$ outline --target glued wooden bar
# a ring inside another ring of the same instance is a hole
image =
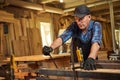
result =
[[[50,56],[38,55],[35,55],[31,56],[27,56],[19,57],[15,57],[15,61],[39,61],[46,60],[50,59]],[[52,56],[53,58],[57,58],[68,57],[70,56],[70,53],[66,53],[62,54],[55,54],[57,55],[53,54]],[[5,61],[9,61],[10,59],[9,58]]]

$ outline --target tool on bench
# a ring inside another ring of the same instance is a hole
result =
[[[56,65],[55,61],[51,55],[50,53],[49,55],[54,64],[56,68],[58,68],[57,63]]]
[[[73,80],[77,80],[77,74],[75,70],[76,69],[74,63],[75,63],[74,60],[74,56],[72,50],[71,51],[71,60],[72,64],[73,76]]]
[[[83,59],[82,48],[78,48],[77,46],[76,52],[78,61],[80,64],[80,68],[83,68],[83,63],[84,63]]]
[[[11,76],[11,80],[14,80],[15,78],[14,71],[16,68],[15,58],[14,54],[11,54],[10,61],[10,65],[11,71],[10,69]]]

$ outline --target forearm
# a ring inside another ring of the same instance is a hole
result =
[[[51,45],[50,48],[51,46],[53,50],[54,49],[60,46],[61,44],[62,46],[62,39],[61,38],[57,38]]]
[[[92,44],[90,53],[88,57],[90,57],[94,59],[96,59],[98,51],[100,47],[98,43],[96,42]]]

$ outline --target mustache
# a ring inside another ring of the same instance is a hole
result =
[[[81,23],[82,24],[77,24],[80,26],[87,26],[85,24]]]

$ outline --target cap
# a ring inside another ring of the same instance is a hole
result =
[[[78,16],[76,17],[82,18],[86,15],[90,14],[90,12],[89,8],[85,5],[79,5],[81,6],[77,6],[75,9],[73,16]]]

